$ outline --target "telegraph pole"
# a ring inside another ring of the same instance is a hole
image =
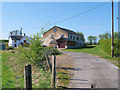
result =
[[[112,40],[111,47],[111,56],[114,57],[114,27],[113,14],[113,0],[112,1],[112,36],[111,40],[112,38],[111,42]]]

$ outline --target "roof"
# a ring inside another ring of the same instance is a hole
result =
[[[53,27],[47,31],[45,33],[52,29],[52,28],[56,27],[65,31],[69,33],[75,34],[80,36],[82,35],[80,35],[75,32],[74,31],[63,28],[56,26]]]
[[[57,39],[57,41],[61,39],[63,39],[67,41],[71,41],[75,42],[77,41],[69,38],[59,37],[61,38]]]
[[[52,44],[57,44],[56,40],[53,40],[49,43]]]
[[[19,40],[25,36],[20,36],[16,35],[18,36],[9,36],[13,39],[11,40]]]

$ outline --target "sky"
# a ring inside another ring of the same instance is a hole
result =
[[[96,36],[100,35],[98,34],[103,34],[106,32],[110,32],[111,34],[111,23],[112,25],[111,18],[112,20],[111,13],[111,2],[108,2],[100,7],[97,8],[81,15],[79,15],[73,18],[71,18],[63,22],[58,23],[54,24],[54,23],[65,19],[76,15],[80,13],[84,12],[99,5],[106,2],[2,2],[2,35],[0,35],[0,39],[8,39],[9,35],[9,32],[13,30],[18,30],[21,28],[23,28],[23,32],[27,34],[28,36],[36,34],[38,32],[40,32],[41,28],[49,22],[48,26],[45,28],[43,29],[47,30],[51,28],[56,25],[57,26],[72,30],[76,32],[82,32],[84,35],[87,42],[87,37],[91,35]],[[118,19],[117,21],[118,13],[118,3],[116,2],[114,2],[114,31],[118,31]]]

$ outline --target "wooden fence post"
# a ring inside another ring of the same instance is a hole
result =
[[[49,59],[48,54],[45,54],[46,59],[47,61],[48,67],[51,73],[52,73],[52,67]]]
[[[31,69],[31,65],[29,64],[30,65],[26,65],[24,69],[24,81],[25,79],[24,88],[27,90],[32,90],[32,78],[31,73],[32,75]]]
[[[56,77],[56,56],[54,55],[52,55],[52,70],[51,83],[51,87],[54,88],[55,88],[55,87],[56,79],[55,81]]]

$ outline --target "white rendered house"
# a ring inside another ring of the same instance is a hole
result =
[[[9,36],[9,44],[8,42],[9,47],[15,47],[13,48],[20,46],[20,45],[24,45],[24,43],[31,44],[29,40],[31,40],[31,38],[27,36],[23,36],[15,35],[13,36]]]

